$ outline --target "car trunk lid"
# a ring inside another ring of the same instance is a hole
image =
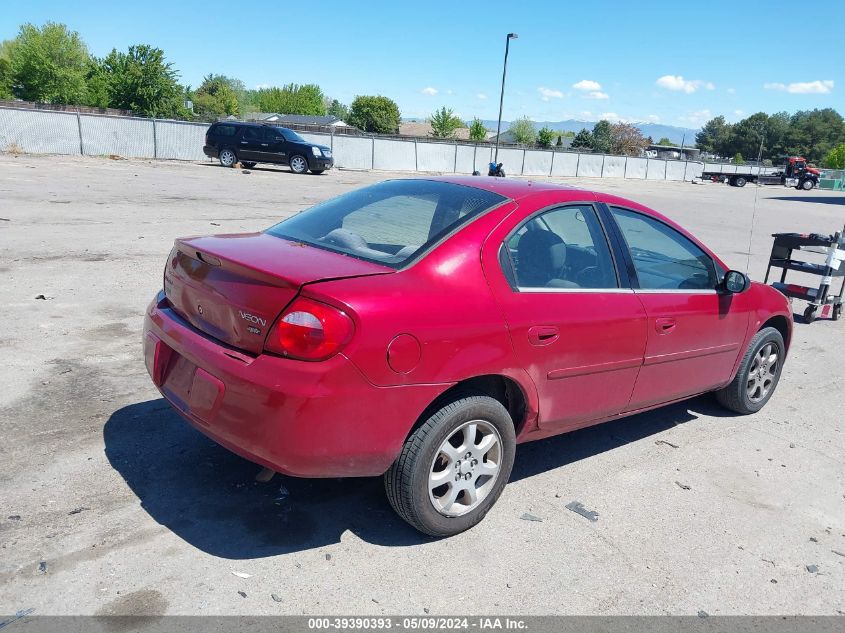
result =
[[[177,240],[166,267],[164,277],[165,293],[172,308],[193,326],[216,339],[234,347],[253,353],[261,352],[268,330],[281,312],[305,284],[325,280],[393,273],[391,268],[287,240],[264,233],[189,238]]]

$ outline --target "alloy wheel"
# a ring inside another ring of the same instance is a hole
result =
[[[296,156],[291,159],[290,165],[292,170],[296,173],[304,173],[307,169],[307,163],[304,158],[300,156]]]
[[[749,400],[753,403],[761,402],[769,393],[776,379],[779,369],[779,351],[775,343],[768,343],[757,352],[748,373],[746,389]]]
[[[429,497],[435,509],[442,515],[452,517],[463,515],[471,511],[481,503],[494,487],[499,475],[502,458],[502,439],[496,427],[483,420],[472,420],[455,429],[440,446],[434,458],[429,473]]]

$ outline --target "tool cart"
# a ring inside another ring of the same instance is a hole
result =
[[[779,281],[771,285],[788,297],[804,300],[809,304],[803,313],[805,322],[810,323],[820,316],[825,317],[831,316],[832,320],[838,320],[842,312],[843,291],[845,291],[845,230],[831,235],[787,233],[773,233],[774,241],[765,278],[767,284],[772,267],[783,269]],[[786,276],[789,269],[821,277],[820,285],[816,288],[786,282]],[[804,261],[803,253],[813,253],[824,257],[824,261],[819,263]],[[836,278],[842,279],[837,295],[832,287]]]

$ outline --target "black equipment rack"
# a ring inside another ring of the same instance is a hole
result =
[[[764,282],[767,284],[772,267],[783,269],[779,281],[771,285],[788,297],[804,300],[809,304],[804,312],[805,322],[810,323],[820,316],[825,317],[831,316],[832,320],[838,320],[842,312],[843,293],[845,289],[845,230],[831,235],[787,233],[773,233],[774,241]],[[786,282],[786,276],[789,269],[822,277],[819,286],[815,288]],[[814,263],[805,261],[794,256],[795,251],[800,251],[819,254],[825,257],[824,263]],[[831,287],[835,278],[843,278],[838,294],[831,294]]]

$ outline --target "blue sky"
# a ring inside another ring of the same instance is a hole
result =
[[[14,37],[21,22],[61,21],[79,32],[97,57],[139,42],[161,47],[186,83],[197,86],[210,71],[238,77],[249,87],[317,82],[327,94],[347,103],[357,94],[384,94],[396,100],[404,117],[425,117],[443,104],[466,118],[496,119],[505,35],[513,31],[520,37],[511,44],[503,119],[525,115],[537,120],[615,118],[696,127],[719,113],[734,121],[751,113],[833,107],[845,115],[844,2],[826,2],[800,17],[786,5],[755,2],[604,2],[436,2],[286,2],[146,1],[142,3],[52,0],[5,1],[0,18],[0,40]]]

